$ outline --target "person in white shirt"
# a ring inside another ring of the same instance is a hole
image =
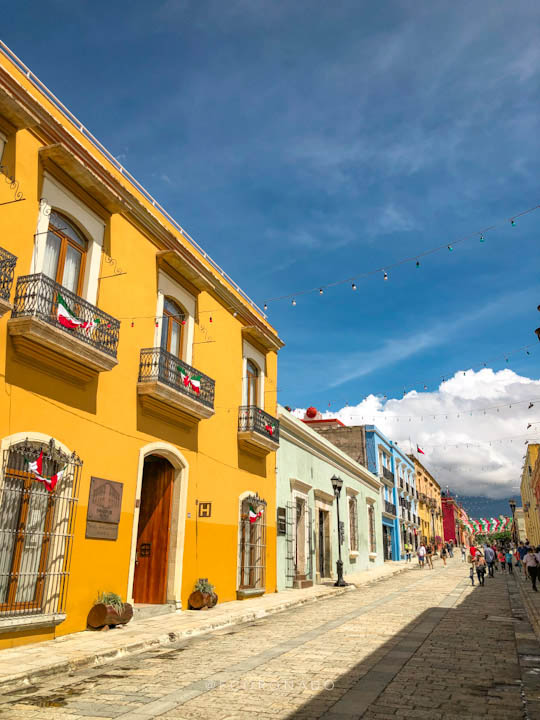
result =
[[[528,551],[523,560],[524,565],[532,583],[532,587],[533,591],[537,592],[537,588],[536,586],[539,562],[539,553],[535,552],[533,548],[530,547]]]
[[[418,556],[420,567],[423,568],[424,566],[425,559],[426,553],[426,549],[423,543],[422,542],[418,550]]]

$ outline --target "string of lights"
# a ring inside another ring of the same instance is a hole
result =
[[[540,205],[536,205],[528,209],[515,214],[483,229],[472,232],[465,236],[448,243],[443,244],[371,270],[359,273],[353,276],[310,288],[268,298],[264,304],[264,310],[268,311],[268,303],[290,300],[294,307],[297,303],[297,298],[316,293],[323,295],[326,290],[346,284],[350,284],[353,291],[357,291],[357,281],[381,273],[384,281],[389,281],[389,271],[393,269],[409,263],[414,263],[417,270],[421,266],[420,259],[441,251],[453,251],[455,246],[475,238],[481,243],[485,243],[487,234],[504,225],[516,226],[516,220],[539,209]]]

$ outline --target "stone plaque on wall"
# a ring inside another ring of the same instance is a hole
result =
[[[88,538],[116,540],[118,535],[118,526],[120,519],[123,488],[123,483],[116,482],[101,478],[91,477],[87,516],[86,537]]]

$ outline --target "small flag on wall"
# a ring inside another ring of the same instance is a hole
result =
[[[425,454],[423,450],[417,445],[417,452],[420,454]]]

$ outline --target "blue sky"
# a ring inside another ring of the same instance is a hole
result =
[[[154,2],[46,1],[13,4],[3,21],[3,39],[159,200],[261,306],[268,299],[371,270],[467,235],[539,203],[540,151],[540,4],[536,2],[389,0],[385,2],[297,0],[293,2],[250,0],[158,0]],[[503,358],[508,350],[537,341],[532,332],[539,324],[540,211],[486,235],[485,243],[473,240],[422,260],[391,271],[388,283],[380,275],[359,281],[356,293],[347,285],[299,299],[295,308],[288,301],[269,304],[269,317],[287,344],[281,355],[279,382],[281,404],[338,409],[373,392],[399,397],[404,389],[437,388],[442,378],[487,361],[495,370],[508,367],[521,376],[538,379],[538,350]]]

